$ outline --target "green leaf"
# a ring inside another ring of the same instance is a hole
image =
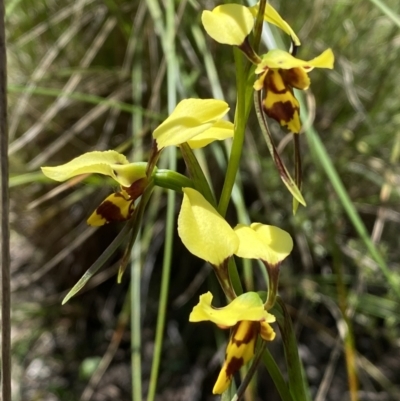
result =
[[[282,299],[278,296],[275,304],[271,311],[275,315],[282,338],[287,366],[289,385],[289,389],[294,401],[311,401],[310,395],[306,380],[303,375],[303,367],[298,352],[298,347],[290,315],[289,314]]]
[[[114,253],[121,244],[130,231],[132,227],[129,221],[124,227],[118,235],[102,254],[92,265],[84,274],[81,278],[68,293],[64,298],[62,302],[62,306],[66,303],[86,285],[86,284],[97,272]]]

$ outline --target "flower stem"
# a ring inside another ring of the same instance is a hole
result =
[[[194,188],[194,184],[192,180],[185,176],[174,171],[167,169],[157,169],[153,177],[155,185],[166,189],[170,189],[178,192],[182,192],[182,187],[187,187]]]
[[[233,141],[225,179],[218,207],[219,213],[224,217],[226,213],[235,181],[240,162],[242,151],[246,124],[247,120],[246,111],[246,91],[247,75],[245,71],[244,59],[240,50],[234,48],[234,53],[236,69],[237,97],[237,105],[235,113],[235,129]]]

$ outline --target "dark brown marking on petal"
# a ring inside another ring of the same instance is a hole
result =
[[[232,378],[235,373],[243,366],[244,362],[243,358],[241,356],[240,358],[232,357],[230,361],[227,363],[225,371],[228,378]]]
[[[104,218],[107,222],[118,221],[124,221],[131,216],[129,216],[126,218],[122,215],[120,209],[114,204],[110,201],[104,201],[96,210],[97,214]],[[121,194],[117,193],[114,196],[123,197]]]
[[[302,68],[298,67],[299,68],[294,68],[287,70],[282,70],[281,73],[283,79],[286,85],[301,90],[308,88],[310,82],[307,74]]]
[[[284,94],[289,91],[289,90],[288,86],[281,90],[278,89],[275,82],[273,72],[272,74],[272,71],[268,73],[267,74],[264,81],[264,87],[265,91],[270,91],[276,94]],[[283,82],[284,80],[280,69],[278,73],[282,76]]]
[[[289,101],[284,102],[275,102],[272,107],[269,108],[263,107],[265,112],[269,117],[274,119],[279,122],[283,121],[288,122],[292,120],[294,116],[296,111],[299,112],[299,108],[293,105],[293,103]]]
[[[257,337],[259,325],[258,322],[253,322],[250,326],[244,338],[239,340],[240,339],[235,338],[235,336],[238,325],[235,328],[235,330],[232,335],[230,342],[238,347],[242,346],[241,345],[250,343],[252,339],[254,339],[256,335]]]
[[[145,189],[148,182],[147,177],[145,177],[136,181],[129,187],[123,187],[123,188],[128,194],[132,200],[136,200],[138,197],[142,195]]]

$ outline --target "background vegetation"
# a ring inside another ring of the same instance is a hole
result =
[[[131,400],[129,274],[119,286],[115,279],[122,248],[80,294],[61,308],[62,298],[114,238],[122,227],[116,225],[95,229],[86,226],[85,220],[111,189],[108,182],[97,177],[56,186],[39,173],[40,165],[59,165],[86,151],[115,148],[138,160],[145,160],[151,144],[151,131],[167,115],[166,64],[162,43],[165,13],[164,4],[155,0],[50,0],[44,1],[10,0],[7,5],[11,179],[13,322],[15,400]],[[314,400],[340,400],[348,398],[346,363],[354,354],[360,381],[359,400],[399,400],[400,392],[399,290],[400,286],[399,198],[400,106],[400,36],[399,5],[397,0],[371,1],[284,0],[272,2],[300,36],[303,45],[297,56],[307,60],[330,46],[336,55],[336,70],[312,72],[312,88],[304,98],[314,130],[302,136],[304,193],[308,205],[292,217],[290,197],[277,175],[253,113],[246,140],[241,179],[245,203],[231,208],[228,216],[235,222],[235,215],[280,226],[291,233],[295,241],[295,251],[283,265],[280,291],[294,319],[301,355]],[[174,244],[172,277],[160,375],[157,388],[158,400],[212,400],[211,389],[218,370],[224,338],[208,324],[189,324],[187,318],[200,293],[215,284],[208,267],[191,257],[176,237]],[[235,102],[235,72],[231,47],[218,45],[205,35],[200,23],[201,10],[215,7],[214,1],[176,1],[176,66],[178,97],[224,97],[231,105],[232,118]],[[147,394],[159,298],[166,201],[166,192],[156,190],[145,218],[140,249],[135,247],[133,260],[141,266],[142,358],[143,393]],[[226,159],[224,146],[217,143],[198,156],[206,163],[216,192],[220,193]],[[260,399],[279,400],[265,369],[261,368],[258,382]],[[287,162],[291,163],[292,145],[276,124],[270,126]],[[327,162],[331,161],[346,189],[349,199],[341,191]],[[258,269],[254,265],[254,278],[247,277],[247,288],[257,288]],[[278,361],[283,361],[278,340],[270,346]],[[388,266],[368,250],[378,249]],[[346,320],[351,323],[353,336],[345,334]],[[328,153],[315,146],[316,134]],[[366,230],[356,223],[355,210]],[[184,173],[182,161],[178,160],[179,170]]]

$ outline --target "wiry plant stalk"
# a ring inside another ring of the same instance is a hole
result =
[[[9,229],[9,201],[8,178],[9,174],[8,157],[8,139],[7,116],[7,98],[6,94],[7,86],[7,77],[6,70],[7,66],[6,57],[5,27],[4,12],[4,1],[0,1],[0,141],[1,173],[1,232],[2,236],[1,243],[1,259],[2,267],[1,272],[2,276],[1,307],[2,338],[1,355],[1,375],[2,397],[2,401],[11,401],[11,349],[10,326],[10,272]]]

